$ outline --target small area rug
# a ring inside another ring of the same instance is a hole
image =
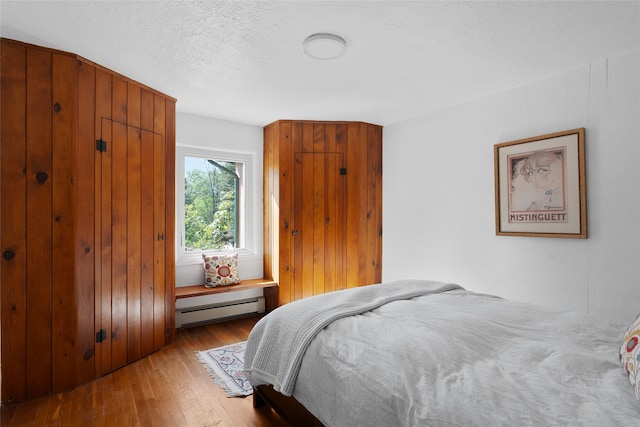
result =
[[[246,341],[204,351],[196,352],[198,358],[202,364],[219,386],[224,389],[228,397],[247,396],[253,393],[252,387],[243,372],[244,356],[246,345]]]

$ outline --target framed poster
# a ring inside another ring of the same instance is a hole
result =
[[[544,237],[587,238],[584,128],[571,130],[503,143],[494,145],[496,224],[496,235]]]

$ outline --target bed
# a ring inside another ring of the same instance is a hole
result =
[[[385,283],[338,291],[301,300],[279,307],[257,323],[249,335],[245,357],[245,374],[254,388],[254,407],[267,402],[293,425],[338,427],[368,426],[623,426],[640,425],[640,403],[637,394],[639,318],[627,328],[599,323],[583,316],[468,291],[458,285],[418,280]]]

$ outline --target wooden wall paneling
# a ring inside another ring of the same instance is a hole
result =
[[[112,249],[111,280],[111,316],[112,328],[110,337],[112,341],[111,366],[112,371],[128,364],[128,316],[127,276],[128,252],[127,243],[128,199],[127,195],[128,185],[127,169],[128,141],[128,129],[126,125],[128,116],[128,82],[116,75],[112,76],[111,97],[112,101],[111,114],[112,141],[106,141],[111,150],[111,229]]]
[[[141,273],[140,267],[141,263],[141,150],[140,144],[141,139],[141,130],[136,127],[127,126],[127,164],[126,168],[127,184],[126,188],[127,196],[127,241],[126,245],[127,261],[127,276],[126,283],[127,305],[127,359],[129,364],[141,357]]]
[[[26,380],[27,398],[44,396],[52,392],[52,342],[51,271],[52,225],[51,221],[52,179],[52,137],[51,133],[52,125],[51,113],[52,109],[52,56],[50,52],[31,48],[26,50],[26,179],[26,305],[27,309],[26,326]]]
[[[72,54],[1,38],[0,56],[1,103],[0,126],[0,244],[3,256],[0,260],[0,279],[2,402],[18,402],[52,392],[64,391],[117,368],[173,340],[175,333],[174,304],[175,290],[174,240],[175,202],[175,100],[174,100]],[[97,138],[107,141],[107,151],[100,153],[94,145]],[[103,328],[107,339],[97,346],[95,333]],[[156,243],[157,227],[166,238],[160,245]],[[145,128],[145,137],[137,139],[141,127]]]
[[[368,232],[367,257],[368,263],[366,283],[370,284],[375,283],[380,283],[382,279],[382,209],[379,208],[382,198],[382,128],[378,126],[369,126],[367,134],[368,172],[368,189],[369,187],[367,216],[368,226]]]
[[[127,126],[122,122],[109,121],[112,131],[112,140],[108,142],[111,153],[111,242],[111,328],[110,337],[112,342],[111,355],[111,369],[114,370],[127,364],[127,316],[128,312],[127,307],[127,218]],[[114,89],[113,94],[115,104],[116,91]],[[114,79],[114,83],[118,80]]]
[[[94,149],[95,183],[95,239],[95,284],[96,288],[95,313],[96,332],[103,329],[106,333],[105,340],[95,346],[96,368],[95,376],[99,377],[111,371],[112,326],[111,321],[112,286],[111,277],[112,266],[111,201],[111,187],[112,149],[107,149],[104,153]],[[111,117],[112,100],[111,95],[112,79],[111,74],[96,68],[95,105],[95,130],[94,139],[106,141],[111,148],[113,144],[111,121],[106,119]]]
[[[158,239],[154,230],[156,225],[154,215],[154,195],[155,191],[154,182],[155,177],[154,168],[155,159],[154,152],[155,133],[142,129],[140,145],[141,159],[141,180],[140,184],[141,194],[140,216],[141,220],[140,239],[140,254],[141,258],[140,273],[140,347],[141,355],[148,355],[154,351],[154,268],[155,264],[154,249],[155,243]]]
[[[292,288],[289,276],[293,268],[293,260],[289,257],[293,254],[283,247],[286,243],[285,233],[290,233],[293,218],[284,214],[286,202],[282,189],[286,182],[282,169],[283,157],[281,147],[284,131],[283,126],[273,126],[269,128],[270,132],[265,135],[271,135],[269,146],[272,151],[271,173],[273,177],[271,198],[267,201],[270,205],[271,225],[272,233],[271,238],[273,279],[278,281],[279,287],[278,303],[283,304],[292,300]],[[289,126],[287,137],[290,137],[290,128]]]
[[[78,221],[76,222],[77,238],[75,254],[76,262],[75,280],[76,285],[78,350],[76,354],[76,382],[80,384],[88,382],[95,378],[95,349],[96,345],[95,334],[97,329],[95,323],[95,246],[95,190],[96,186],[94,156],[96,151],[94,139],[95,131],[95,112],[96,96],[95,92],[96,82],[95,78],[96,72],[95,67],[85,62],[79,62],[78,103],[77,172],[78,177],[77,190],[77,215]]]
[[[312,122],[301,122],[297,127],[301,128],[302,133],[301,136],[298,132],[298,137],[294,138],[294,152],[296,153],[301,152],[310,153],[314,152],[314,132],[315,124]]]
[[[53,54],[52,69],[52,97],[53,103],[52,136],[52,211],[54,220],[52,230],[52,362],[53,366],[52,387],[54,391],[71,390],[76,384],[76,376],[77,306],[74,278],[75,266],[75,242],[77,238],[76,224],[78,219],[76,215],[77,183],[75,146],[76,148],[78,106],[77,101],[78,62],[74,57],[61,54]]]
[[[302,203],[302,187],[295,185],[302,179],[301,176],[302,169],[298,169],[296,161],[296,154],[305,152],[304,137],[310,133],[310,128],[304,126],[304,122],[299,122],[295,121],[290,123],[290,131],[286,143],[280,147],[288,156],[286,163],[281,163],[281,167],[283,171],[287,171],[287,186],[281,186],[281,199],[286,199],[288,204],[287,213],[290,219],[289,226],[290,229],[286,236],[286,247],[290,252],[291,265],[289,278],[290,282],[292,300],[297,300],[302,298],[303,292],[302,279],[304,272],[301,267],[304,254],[298,249],[302,238],[302,213],[301,209],[296,209],[297,203]],[[291,233],[295,230],[297,234]]]
[[[293,289],[293,299],[298,300],[306,296],[312,295],[312,291],[307,288],[312,285],[312,269],[305,263],[305,259],[312,261],[312,212],[304,210],[309,208],[310,203],[308,193],[304,191],[305,186],[313,185],[312,166],[308,168],[304,153],[297,151],[294,155],[293,184],[293,200],[292,204],[293,210],[292,236],[290,238],[293,243],[293,257],[294,261],[292,291]],[[309,238],[307,238],[307,227],[309,231]]]
[[[266,278],[270,278],[279,282],[279,300],[283,297],[285,289],[280,282],[281,273],[280,262],[280,225],[279,223],[281,210],[279,201],[280,199],[280,171],[279,167],[280,161],[279,141],[280,135],[279,128],[275,127],[270,127],[265,135],[265,149],[268,153],[268,179],[262,179],[268,187],[269,198],[264,200],[267,206],[268,213],[265,219],[268,223],[268,227],[264,231],[267,244],[266,248],[269,253],[264,262],[269,264],[264,273]],[[290,292],[287,292],[287,299]]]
[[[112,75],[112,107],[110,116],[111,120],[122,123],[127,123],[128,115],[128,86],[127,82],[118,76]]]
[[[305,128],[305,122],[292,121],[294,122],[285,122],[289,127],[290,130],[287,143],[281,147],[281,150],[289,150],[293,153],[301,152],[305,152],[304,138],[306,133],[307,135],[310,131],[310,129],[307,125]]]
[[[140,353],[142,357],[155,351],[154,342],[155,333],[154,324],[154,281],[155,259],[154,252],[157,235],[154,231],[155,227],[154,212],[154,196],[155,192],[154,181],[156,177],[154,169],[155,160],[154,155],[155,135],[153,131],[153,97],[148,96],[149,91],[141,90],[141,128],[144,123],[148,130],[143,129],[140,148],[141,156],[141,234],[140,254],[141,258],[140,287]]]
[[[365,236],[366,230],[363,218],[366,214],[367,205],[366,190],[366,163],[367,155],[366,151],[360,143],[362,136],[360,123],[349,123],[347,131],[347,190],[346,229],[347,235],[345,240],[346,246],[346,282],[345,287],[355,287],[365,283],[366,277],[364,272],[366,260],[365,255],[367,250],[363,250],[363,245],[366,245]]]
[[[164,232],[165,238],[164,242],[165,258],[165,313],[165,345],[174,341],[175,337],[175,221],[175,160],[176,140],[175,131],[176,121],[175,100],[165,99],[165,115],[166,125],[164,134],[165,158],[165,213]]]
[[[325,260],[325,223],[326,213],[325,196],[327,192],[325,185],[325,179],[327,172],[325,169],[325,159],[328,154],[318,153],[311,153],[310,166],[311,183],[309,196],[310,202],[309,210],[311,214],[311,228],[306,228],[306,236],[312,238],[309,247],[311,253],[310,272],[311,280],[309,284],[311,295],[315,295],[324,293],[325,272],[324,270]],[[321,140],[324,148],[324,128]],[[314,146],[315,144],[315,134],[314,136]]]
[[[154,128],[155,123],[154,118],[154,94],[148,90],[144,89],[141,89],[140,94],[140,127],[145,130],[158,132],[158,130]],[[164,134],[164,128],[158,133]],[[163,119],[164,117],[164,111],[161,112]],[[161,97],[158,98],[162,99]]]
[[[307,144],[312,144],[308,149],[304,149],[305,152],[309,152],[322,153],[327,152],[326,141],[325,123],[321,122],[309,122],[304,125],[305,128],[311,128],[311,135],[308,135],[309,139]]]
[[[311,236],[312,240],[311,244],[312,254],[312,267],[311,294],[314,295],[320,294],[325,292],[325,275],[326,245],[327,241],[326,230],[326,223],[328,219],[327,206],[329,199],[328,189],[326,186],[326,178],[331,172],[326,169],[325,161],[331,154],[321,153],[311,153],[312,179],[311,189],[312,203],[310,207],[312,225],[312,229],[307,229],[307,236]],[[316,146],[316,140],[318,140],[317,144],[324,149],[324,125],[322,131],[319,135],[314,133],[314,146]]]
[[[324,219],[322,222],[323,231],[322,252],[323,254],[322,265],[319,270],[322,272],[323,292],[330,292],[337,289],[337,275],[338,273],[335,258],[338,251],[337,247],[342,246],[341,242],[337,237],[336,229],[337,223],[337,209],[339,205],[339,199],[337,183],[340,178],[340,166],[337,153],[328,151],[322,160],[323,162],[322,168],[329,173],[324,173],[322,187],[323,185],[325,195],[321,202],[323,205],[323,213]],[[327,150],[330,139],[335,136],[331,129],[327,127],[327,133],[325,140]]]
[[[332,153],[338,152],[336,144],[337,132],[337,124],[334,122],[329,122],[324,125],[324,147],[323,152]]]
[[[330,228],[331,220],[330,211],[342,208],[338,204],[340,198],[336,195],[339,172],[339,162],[336,153],[295,153],[294,192],[294,228],[298,234],[294,236],[295,254],[295,267],[294,282],[296,299],[302,298],[326,292],[334,287],[327,284],[336,282],[327,277],[337,274],[337,270],[327,271],[327,259],[341,251],[338,247],[342,246],[342,242],[331,238]]]
[[[25,285],[26,281],[26,138],[26,117],[25,113],[26,99],[26,51],[25,47],[6,42],[3,38],[0,53],[0,87],[1,91],[0,114],[0,203],[0,239],[2,255],[0,262],[0,300],[2,317],[1,330],[2,343],[1,352],[2,385],[1,396],[3,403],[19,402],[26,398],[26,332],[27,306]]]
[[[346,244],[347,232],[346,213],[348,208],[347,193],[347,179],[349,172],[347,161],[347,124],[342,122],[335,124],[335,152],[340,153],[340,167],[347,168],[347,175],[340,176],[340,180],[337,184],[339,192],[338,197],[342,207],[335,213],[337,223],[336,236],[343,244],[338,246],[335,257],[336,269],[338,273],[336,276],[336,289],[343,289],[347,287],[347,282],[346,275],[348,263],[346,256]]]
[[[263,203],[262,207],[263,221],[263,276],[277,281],[278,272],[273,270],[275,249],[274,243],[275,239],[273,231],[274,210],[277,203],[274,203],[274,181],[276,181],[274,175],[274,161],[273,157],[274,153],[272,141],[274,131],[274,127],[265,127],[263,130],[263,157],[262,161],[263,167],[263,177],[262,182],[263,188]]]
[[[141,128],[141,87],[134,83],[129,81],[127,84],[127,124],[132,127]]]
[[[333,154],[325,158],[325,171],[332,171],[324,176],[326,193],[325,202],[325,215],[324,270],[325,274],[324,283],[325,292],[331,292],[342,288],[343,280],[342,276],[343,270],[343,238],[342,231],[343,221],[342,212],[344,208],[343,191],[344,176],[340,176],[340,169],[345,166],[343,162],[343,156],[337,151],[337,123],[328,121],[324,126],[324,152]]]
[[[297,299],[328,292],[337,289],[338,278],[342,275],[343,240],[341,235],[342,189],[343,178],[340,173],[342,155],[338,153],[295,153],[295,161],[294,194],[295,228],[299,233],[294,237],[295,251],[295,295]]]
[[[165,98],[154,94],[153,101],[153,124],[154,136],[152,157],[153,161],[153,226],[152,237],[166,229],[165,213],[167,208],[165,201],[166,180],[165,175],[165,151],[166,113]],[[153,246],[153,349],[158,351],[165,343],[166,305],[173,310],[176,303],[169,304],[165,298],[166,288],[166,247],[165,240],[155,238]],[[143,107],[143,126],[147,126],[145,120],[147,108]],[[148,105],[143,94],[143,106]]]
[[[313,255],[314,251],[313,240],[313,157],[305,156],[301,153],[313,153],[313,123],[303,121],[299,126],[300,130],[293,139],[294,143],[294,198],[293,202],[295,214],[295,229],[298,233],[294,237],[294,254],[296,261],[294,269],[294,295],[297,300],[314,294],[313,283]]]
[[[359,122],[276,121],[265,127],[264,189],[265,199],[265,270],[278,269],[280,290],[279,304],[324,292],[378,282],[380,277],[381,243],[381,126]],[[278,220],[278,231],[270,232],[267,225]],[[277,250],[279,258],[277,262],[268,254]],[[346,175],[340,175],[341,168],[346,168]],[[379,151],[369,154],[374,148]]]
[[[311,235],[311,254],[312,258],[309,264],[312,269],[311,273],[312,279],[309,285],[312,296],[325,292],[325,287],[326,229],[325,222],[327,218],[327,202],[328,191],[325,180],[328,171],[325,168],[325,125],[321,122],[312,122],[306,125],[312,129],[310,142],[312,143],[311,150],[312,155],[310,165],[312,169],[311,196],[312,201],[309,212],[311,216],[312,228],[307,230],[307,236]]]
[[[276,203],[279,203],[280,218],[279,216],[276,232],[279,236],[278,248],[279,258],[278,268],[280,269],[279,286],[279,299],[281,305],[295,300],[294,289],[294,274],[295,270],[294,247],[294,239],[291,233],[295,228],[294,207],[293,203],[294,161],[293,149],[296,145],[295,140],[301,141],[297,138],[299,126],[294,126],[289,122],[284,122],[279,128],[277,140],[278,164],[274,164],[279,176],[279,185],[276,190]]]
[[[348,127],[348,123],[340,122],[335,124],[335,151],[342,153],[346,156],[347,150]],[[344,160],[346,161],[346,157]]]
[[[324,245],[325,258],[324,262],[325,282],[324,287],[326,292],[338,290],[343,288],[344,278],[344,246],[343,241],[344,213],[344,184],[347,177],[340,174],[340,169],[344,167],[344,156],[340,153],[333,153],[325,157],[325,170],[330,171],[325,177],[325,186],[328,192],[325,202],[326,219],[324,225],[326,234]]]
[[[164,345],[165,339],[165,291],[166,293],[165,254],[166,250],[165,239],[160,239],[156,237],[153,241],[153,274],[152,278],[153,294],[153,349],[158,350]],[[165,189],[164,182],[165,147],[163,135],[156,133],[154,134],[153,151],[153,208],[152,212],[153,220],[152,239],[159,234],[165,232]]]

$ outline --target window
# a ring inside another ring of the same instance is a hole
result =
[[[191,263],[202,262],[201,253],[208,252],[234,250],[240,253],[248,251],[252,252],[250,226],[246,201],[249,199],[248,176],[250,172],[252,156],[240,153],[228,153],[196,148],[177,147],[176,164],[177,184],[176,188],[177,263]]]
[[[238,240],[238,226],[240,191],[240,178],[243,168],[243,163],[226,161],[199,157],[185,156],[185,179],[184,200],[185,222],[184,245],[185,251],[199,251],[215,249],[235,249],[239,247]]]

